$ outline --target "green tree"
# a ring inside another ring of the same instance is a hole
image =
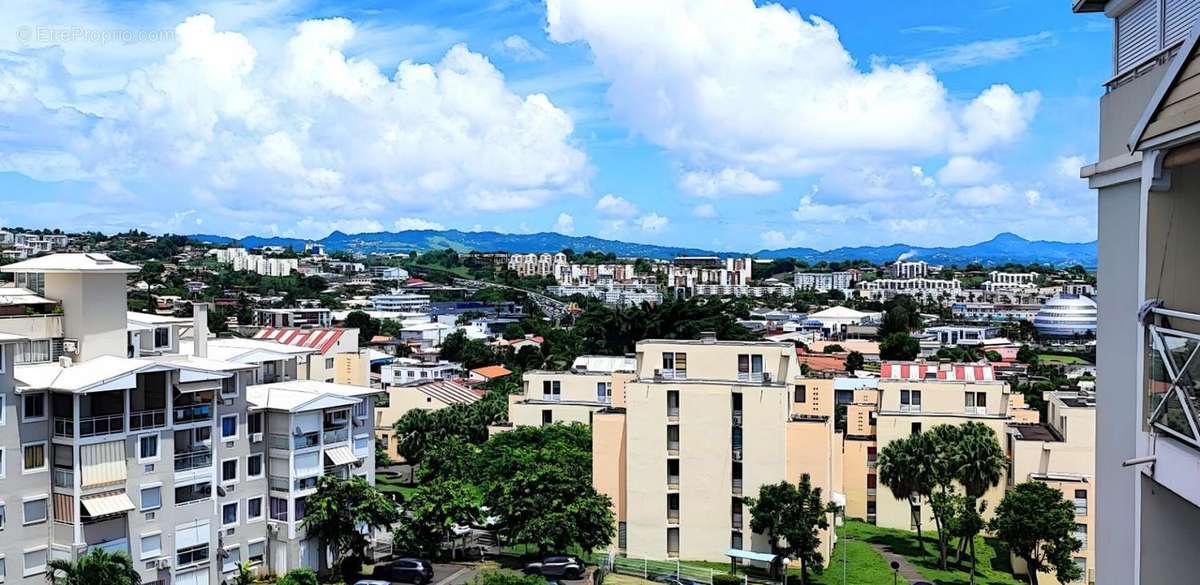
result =
[[[751,515],[751,527],[755,532],[767,534],[774,553],[796,558],[800,561],[801,583],[807,583],[809,570],[819,574],[823,566],[823,557],[820,551],[820,530],[829,528],[828,515],[833,512],[833,507],[822,499],[822,488],[812,486],[809,474],[802,474],[798,484],[791,484],[785,481],[760,487],[758,498],[744,498]]]
[[[366,313],[362,311],[352,311],[347,316],[344,322],[344,326],[348,328],[356,328],[358,331],[358,336],[360,345],[366,345],[379,332],[380,326],[380,322],[372,318]]]
[[[1075,518],[1072,504],[1064,498],[1060,491],[1038,481],[1027,481],[1008,491],[997,508],[989,526],[999,540],[1007,544],[1011,552],[1026,561],[1030,585],[1038,585],[1038,572],[1045,570],[1054,572],[1059,582],[1074,582],[1082,576],[1080,568],[1073,562],[1072,553],[1081,549],[1082,543],[1073,536]]]
[[[545,585],[546,578],[536,575],[527,575],[516,571],[508,570],[496,570],[494,571],[485,571],[480,573],[471,581],[471,585]]]
[[[254,565],[248,560],[242,560],[237,566],[237,572],[233,580],[234,585],[251,585],[255,582]]]
[[[845,351],[844,347],[839,344],[830,344],[823,347],[822,353],[828,354],[835,353],[840,353]]]
[[[1029,364],[1033,364],[1037,361],[1038,357],[1037,353],[1027,345],[1021,345],[1017,353],[1016,358],[1018,362]]]
[[[966,506],[960,506],[959,519],[960,542],[959,557],[961,557],[963,537],[969,544],[971,559],[971,583],[974,583],[976,567],[975,535],[984,527],[974,516],[980,513],[977,502],[989,489],[998,486],[1007,465],[1007,459],[993,430],[985,424],[971,421],[960,426],[957,441],[940,447],[949,451],[950,474],[963,488],[965,496],[969,501]]]
[[[519,323],[511,323],[506,326],[503,333],[503,337],[508,340],[522,339],[526,333]]]
[[[897,332],[887,335],[880,343],[880,356],[882,360],[897,360],[906,361],[915,359],[920,354],[920,344],[918,340],[905,332]]]
[[[316,493],[306,499],[306,513],[301,525],[308,535],[317,537],[322,544],[332,550],[334,560],[331,568],[336,573],[342,572],[350,566],[360,567],[368,541],[360,529],[365,528],[369,534],[379,528],[390,527],[401,515],[388,497],[361,478],[355,477],[344,481],[330,474],[320,477]],[[342,574],[346,582],[352,582],[355,575]],[[357,559],[355,563],[345,562],[351,557]]]
[[[847,356],[844,366],[847,371],[854,372],[858,370],[862,370],[865,364],[865,360],[863,354],[857,351],[851,351]]]
[[[424,457],[425,450],[437,429],[439,421],[435,412],[424,409],[412,409],[399,418],[394,425],[395,434],[394,439],[397,443],[397,453],[403,458],[404,462],[414,465],[420,463]]]
[[[891,442],[879,451],[877,458],[878,481],[888,488],[896,500],[905,500],[909,502],[913,521],[917,528],[918,543],[922,542],[922,519],[919,513],[920,498],[931,496],[935,487],[935,460],[931,441],[920,433]]]
[[[140,575],[131,558],[123,552],[111,553],[94,547],[86,554],[74,561],[62,559],[52,559],[47,562],[46,581],[51,585],[140,585],[141,581]]]
[[[277,581],[276,585],[319,585],[319,581],[316,573],[312,569],[306,568],[297,568],[289,571]]]
[[[458,480],[440,480],[423,485],[405,499],[406,521],[399,524],[394,534],[394,542],[404,550],[411,550],[428,556],[437,557],[441,551],[441,544],[452,536],[451,529],[457,525],[467,525],[479,521],[481,500],[476,487]]]

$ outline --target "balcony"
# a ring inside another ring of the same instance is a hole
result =
[[[166,427],[166,413],[165,409],[154,410],[136,411],[131,413],[130,417],[129,426],[131,431],[145,430]]]
[[[81,418],[79,421],[79,435],[81,438],[119,434],[125,432],[125,426],[124,413],[96,416]]]
[[[111,554],[122,553],[128,557],[130,553],[129,543],[127,538],[122,537],[104,542],[88,545],[85,550],[89,552],[95,549],[99,549]]]
[[[54,467],[53,472],[53,484],[55,488],[70,489],[74,489],[74,470],[69,468]]]
[[[1195,410],[1200,400],[1200,391],[1194,382],[1200,371],[1200,315],[1159,307],[1151,310],[1153,321],[1147,328],[1150,344],[1144,393],[1148,422],[1156,430],[1196,448],[1200,448],[1200,438],[1194,429],[1200,428]]]
[[[350,471],[348,467],[344,465],[333,465],[324,467],[324,475],[328,475],[336,477],[341,480],[348,480],[350,476]]]
[[[274,491],[289,492],[291,483],[288,477],[273,476],[268,477],[268,486],[270,490]]]
[[[321,434],[317,432],[313,432],[300,435],[294,436],[294,449],[304,449],[319,446],[321,439]]]
[[[742,495],[743,491],[743,480],[740,478],[734,478],[732,481],[732,491],[733,495]]]
[[[179,472],[208,467],[212,467],[212,452],[209,450],[197,450],[188,452],[175,454],[174,465],[174,471]]]
[[[671,380],[687,380],[687,369],[661,369],[656,371],[656,378]]]
[[[738,381],[743,382],[763,382],[764,377],[762,372],[738,372],[737,377]]]
[[[212,421],[213,413],[212,405],[208,404],[196,404],[196,405],[177,407],[173,409],[173,418],[174,424],[183,424],[208,421]]]
[[[269,435],[269,448],[274,449],[286,450],[290,449],[290,440],[289,435],[283,434],[276,434],[274,433]]]
[[[349,440],[349,429],[343,427],[342,429],[328,430],[324,432],[323,437],[324,444],[343,443]]]

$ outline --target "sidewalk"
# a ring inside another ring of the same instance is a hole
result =
[[[895,562],[899,563],[899,575],[905,579],[910,583],[914,583],[920,581],[928,581],[918,572],[915,567],[910,564],[904,556],[894,553],[888,546],[867,542],[873,548],[890,563]]]

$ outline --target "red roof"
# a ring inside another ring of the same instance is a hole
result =
[[[317,349],[323,354],[328,352],[338,341],[346,330],[339,328],[324,328],[314,329],[265,327],[255,333],[254,339],[266,340],[288,345]]]
[[[488,379],[493,379],[509,375],[513,372],[499,365],[493,365],[474,369],[470,371],[472,373]]]
[[[955,381],[963,382],[980,381],[992,381],[996,379],[991,364],[959,363],[895,362],[884,362],[881,367],[881,379],[897,379],[917,381],[922,380]]]

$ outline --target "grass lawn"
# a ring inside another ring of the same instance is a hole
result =
[[[376,478],[376,487],[380,492],[394,494],[400,494],[405,497],[407,497],[416,490],[416,487],[404,485],[396,475],[391,473],[377,473]]]
[[[947,570],[938,569],[937,558],[936,531],[932,527],[923,533],[926,554],[922,555],[915,533],[888,529],[857,521],[847,521],[843,530],[850,538],[867,543],[881,544],[906,557],[926,579],[938,585],[965,585],[969,583],[969,555],[964,555],[962,568],[955,566],[952,540]],[[1006,548],[1000,543],[990,538],[976,537],[977,573],[975,583],[979,585],[1023,585],[1023,581],[1012,575],[1009,556]]]
[[[1080,364],[1090,364],[1088,361],[1076,356],[1070,356],[1047,354],[1039,354],[1038,357],[1039,362],[1046,363],[1052,363],[1073,365]]]

